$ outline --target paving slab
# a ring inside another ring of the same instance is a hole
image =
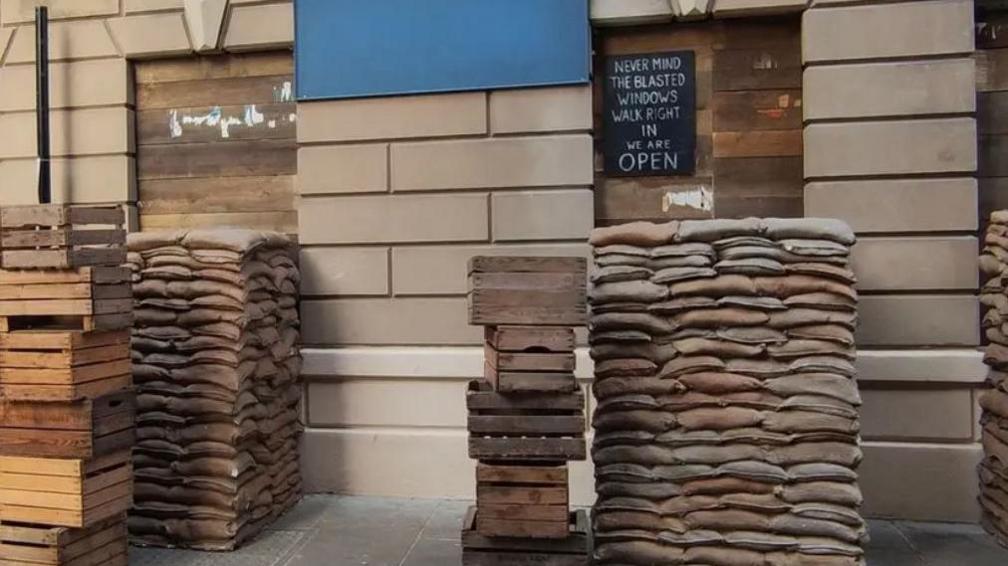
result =
[[[459,541],[462,520],[470,502],[464,501],[322,495],[306,496],[302,502],[263,533],[256,541],[232,553],[218,553],[146,548],[131,548],[130,564],[136,566],[457,566],[461,560]],[[1008,549],[1001,547],[977,525],[869,520],[870,542],[865,546],[868,566],[1008,566]]]

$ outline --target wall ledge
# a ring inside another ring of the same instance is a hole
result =
[[[352,346],[336,348],[303,348],[304,364],[303,374],[315,378],[350,376],[357,378],[375,377],[380,378],[396,377],[411,378],[468,379],[483,375],[483,349],[477,346],[453,347]],[[945,349],[922,349],[900,350],[860,350],[855,364],[861,381],[872,382],[982,383],[986,378],[987,370],[979,350],[967,348]],[[577,349],[577,376],[582,379],[591,379],[595,370],[586,347]]]

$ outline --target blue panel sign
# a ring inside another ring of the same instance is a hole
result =
[[[327,99],[587,83],[590,79],[590,31],[587,0],[295,0],[296,38],[295,46],[297,99],[302,100]]]

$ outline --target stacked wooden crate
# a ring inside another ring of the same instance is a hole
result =
[[[115,207],[72,207],[60,204],[0,208],[0,457],[0,565],[118,565],[127,563],[126,513],[132,502],[132,472],[130,453],[135,437],[135,398],[131,388],[130,333],[132,303],[128,269],[119,266],[125,259],[124,211]]]
[[[469,302],[470,324],[485,326],[484,379],[472,381],[467,391],[469,456],[478,460],[476,506],[469,511],[462,535],[464,565],[537,563],[552,565],[585,564],[589,547],[589,536],[584,512],[570,513],[568,461],[585,460],[585,398],[575,379],[575,327],[586,325],[586,260],[580,258],[485,257],[473,257],[469,264]]]

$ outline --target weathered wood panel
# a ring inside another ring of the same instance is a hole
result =
[[[667,221],[672,219],[759,216],[803,216],[802,73],[800,19],[775,17],[716,21],[670,26],[643,26],[601,31],[595,77],[604,79],[604,56],[680,50],[694,50],[697,62],[697,164],[693,176],[618,178],[596,173],[596,225],[607,225],[637,220]],[[603,135],[600,80],[596,80],[595,113],[598,152]]]
[[[136,85],[137,171],[141,229],[229,226],[283,231],[296,234],[297,222],[294,193],[294,176],[297,170],[296,107],[293,98],[293,62],[290,52],[226,55],[138,62],[135,68]]]

